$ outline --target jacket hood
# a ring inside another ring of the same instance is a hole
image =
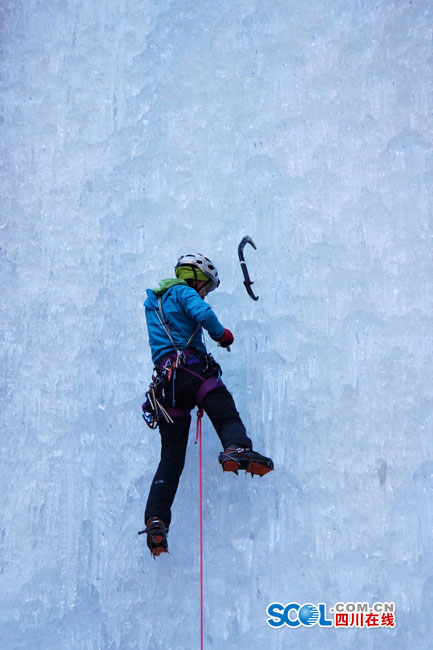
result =
[[[152,291],[158,296],[162,295],[169,289],[173,286],[178,285],[184,285],[188,286],[188,283],[184,280],[176,278],[171,278],[167,279],[163,279],[160,283],[160,286]]]
[[[154,309],[158,307],[158,297],[162,296],[164,293],[174,286],[179,285],[184,285],[188,286],[187,282],[182,280],[176,279],[170,278],[172,279],[166,279],[161,281],[159,287],[155,289],[146,289],[147,297],[143,305],[149,308]]]

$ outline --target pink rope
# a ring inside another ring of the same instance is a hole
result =
[[[203,502],[202,477],[202,425],[203,409],[198,409],[197,414],[197,428],[195,444],[199,441],[199,469],[200,497],[200,622],[201,650],[203,650],[204,637],[203,632],[204,628],[203,623],[204,616],[203,599],[203,510],[202,506]]]

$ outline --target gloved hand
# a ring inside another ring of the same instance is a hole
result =
[[[234,339],[233,335],[230,330],[226,329],[225,329],[223,335],[217,340],[221,347],[226,348],[230,346],[233,343]]]

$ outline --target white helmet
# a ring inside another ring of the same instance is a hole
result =
[[[181,266],[190,266],[195,267],[202,271],[210,280],[212,284],[211,292],[218,287],[220,283],[217,270],[213,263],[208,258],[201,254],[195,253],[183,255],[179,258],[175,268],[176,271]]]

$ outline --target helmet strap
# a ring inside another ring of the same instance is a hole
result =
[[[194,274],[194,279],[190,278],[189,278],[185,281],[191,286],[196,289],[197,293],[198,291],[197,286],[196,286],[198,282],[205,282],[205,286],[210,283],[212,286],[212,282],[211,278],[209,278],[205,281],[203,280],[199,280],[197,276],[197,270],[195,266],[191,264],[192,265],[185,265],[183,266],[187,266],[192,269],[192,270]]]
[[[194,277],[194,281],[196,282],[198,281],[197,276],[197,271],[195,266],[191,265],[192,271],[193,269]]]

